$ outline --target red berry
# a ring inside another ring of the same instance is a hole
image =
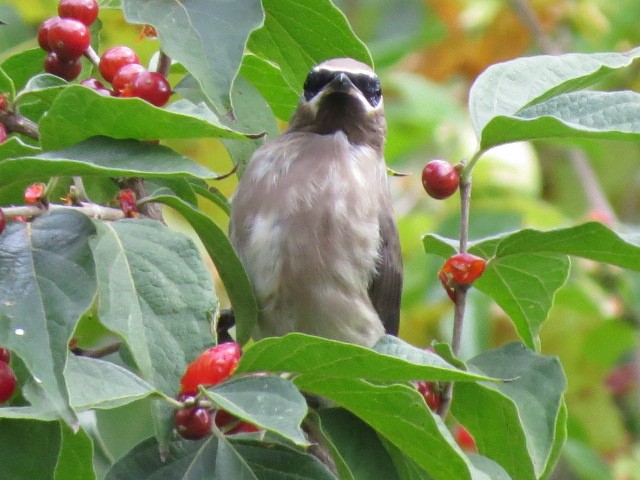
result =
[[[1,207],[0,209],[0,234],[3,232],[6,225],[6,217]]]
[[[101,82],[94,78],[89,78],[84,80],[79,84],[88,87],[104,96],[111,96],[112,92],[104,86]]]
[[[59,58],[64,61],[68,61],[77,59],[85,53],[90,43],[90,33],[86,25],[79,21],[71,18],[62,18],[52,24],[48,33],[48,43],[51,49],[56,52]]]
[[[9,350],[4,348],[0,348],[0,362],[7,364],[11,363],[10,362],[11,355]]]
[[[98,15],[99,7],[96,0],[60,0],[58,7],[59,17],[76,19],[84,24],[84,25],[89,26],[95,21]]]
[[[452,195],[459,188],[459,174],[457,169],[447,161],[441,160],[434,160],[427,163],[422,172],[422,183],[427,193],[432,197],[436,199],[444,199]]]
[[[413,382],[415,387],[425,400],[427,404],[432,411],[436,411],[439,407],[441,403],[441,395],[439,391],[432,382],[422,381]]]
[[[137,64],[127,64],[119,69],[113,78],[112,85],[117,95],[124,97],[132,97],[132,83],[138,76],[147,71],[147,69],[141,65]]]
[[[454,427],[454,436],[459,446],[464,450],[468,452],[477,452],[477,448],[475,442],[473,438],[466,428],[459,424]]]
[[[9,365],[3,362],[0,362],[0,403],[7,401],[12,395],[15,389],[17,381],[12,369]]]
[[[605,379],[605,384],[608,390],[613,394],[619,396],[627,394],[635,389],[639,382],[634,363],[627,363],[614,368]]]
[[[0,94],[0,111],[3,111],[8,109],[8,98],[9,94],[7,93],[4,93]]]
[[[82,64],[79,58],[71,61],[61,61],[55,52],[50,52],[46,57],[44,63],[44,70],[48,73],[55,75],[68,81],[74,80],[80,73],[82,69]]]
[[[6,128],[4,124],[0,124],[0,144],[4,143],[7,139],[8,138],[8,134]]]
[[[236,426],[227,432],[226,431],[227,435],[232,435],[240,433],[251,433],[260,431],[261,429],[257,426],[248,422],[240,421],[237,426]]]
[[[38,43],[41,48],[46,51],[50,53],[51,49],[48,38],[49,32],[52,26],[60,20],[60,17],[56,16],[48,19],[43,22],[39,28],[38,33]]]
[[[158,107],[165,105],[171,95],[171,88],[169,83],[166,78],[159,73],[155,72],[146,72],[139,75],[132,83],[132,96],[140,98]]]
[[[470,284],[483,274],[487,262],[483,258],[467,253],[459,253],[449,258],[443,267],[450,273],[454,281],[460,284],[465,285]]]
[[[235,371],[241,355],[241,350],[239,345],[235,341],[218,345],[207,350],[187,366],[186,370],[181,380],[181,385],[180,394],[197,394],[199,384],[207,387],[215,385],[226,379]]]
[[[193,440],[197,440],[203,438],[208,435],[211,431],[212,422],[210,409],[200,406],[197,406],[180,409],[175,411],[174,418],[176,429],[179,435],[186,439]]]
[[[24,196],[25,201],[29,204],[36,204],[41,201],[44,194],[46,188],[45,184],[41,183],[35,183],[30,185],[25,189]]]
[[[119,70],[124,66],[130,64],[139,64],[139,59],[135,51],[126,46],[116,46],[104,52],[100,58],[99,65],[100,73],[105,80],[109,82],[113,82],[114,77]]]
[[[137,217],[137,207],[136,203],[135,194],[132,189],[123,189],[117,194],[117,198],[119,202],[121,208],[127,218],[132,218]]]

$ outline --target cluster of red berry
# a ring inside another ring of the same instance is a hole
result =
[[[9,351],[4,348],[0,348],[0,403],[7,401],[13,394],[17,383],[15,375],[9,364],[11,356]]]
[[[465,252],[454,255],[447,260],[438,273],[438,278],[452,301],[457,302],[456,287],[470,285],[484,272],[486,261],[480,257]],[[444,199],[450,197],[459,189],[461,165],[454,166],[443,160],[432,160],[426,164],[422,172],[422,179],[423,187],[430,196],[436,199]]]
[[[239,345],[234,342],[227,342],[208,349],[188,365],[182,378],[178,399],[183,403],[183,407],[175,411],[174,417],[176,429],[179,435],[186,439],[193,440],[201,439],[210,434],[212,425],[212,421],[228,435],[246,432],[255,432],[260,429],[252,424],[240,420],[224,410],[220,409],[214,410],[207,401],[198,397],[198,386],[210,387],[219,384],[234,373],[242,353]]]
[[[80,59],[90,48],[91,35],[88,27],[97,19],[99,8],[96,0],[60,0],[58,7],[59,16],[49,18],[42,23],[38,32],[38,42],[41,48],[50,53],[45,57],[44,66],[45,71],[69,81],[77,78],[83,68]],[[139,57],[130,47],[118,46],[108,50],[100,57],[98,66],[101,76],[112,85],[113,90],[109,90],[102,82],[95,78],[88,78],[80,83],[106,96],[135,97],[141,98],[158,107],[165,105],[171,95],[171,88],[167,80],[161,73],[149,71],[139,63]]]

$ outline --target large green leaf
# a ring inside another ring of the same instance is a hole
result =
[[[529,350],[521,344],[512,343],[500,349],[484,352],[470,361],[469,367],[485,374],[513,378],[513,381],[498,384],[468,383],[456,383],[454,389],[452,412],[465,426],[473,436],[480,453],[496,461],[505,468],[514,480],[531,480],[540,478],[547,467],[548,462],[554,451],[559,427],[557,420],[563,408],[563,394],[566,388],[566,380],[560,364],[557,358],[538,355]]]
[[[70,403],[74,410],[79,411],[97,408],[113,408],[130,403],[151,394],[155,391],[147,382],[128,370],[113,363],[103,360],[77,356],[70,354],[67,363],[65,374],[69,391]]]
[[[266,338],[256,343],[243,354],[237,372],[241,373],[267,371],[276,372],[289,372],[302,375],[306,378],[355,379],[361,378],[369,381],[390,383],[417,380],[447,381],[452,380],[462,381],[489,380],[488,377],[457,369],[431,352],[422,351],[403,342],[408,353],[396,356],[400,347],[395,347],[393,353],[382,353],[360,346],[297,333],[292,333],[282,337]]]
[[[289,88],[300,93],[305,77],[312,66],[326,59],[338,57],[351,57],[371,65],[372,61],[366,46],[355,36],[343,13],[328,0],[263,0],[263,5],[266,15],[264,26],[252,33],[247,48],[254,54],[279,66],[282,75]]]
[[[636,236],[618,234],[598,222],[589,222],[578,226],[545,231],[528,229],[470,243],[469,251],[488,260],[486,271],[473,285],[493,298],[512,319],[521,337],[530,348],[536,347],[540,327],[546,318],[556,292],[566,281],[570,265],[567,254],[635,270],[640,270],[640,249]],[[454,241],[430,234],[423,237],[426,252],[446,257],[455,253]]]
[[[26,144],[16,136],[10,136],[7,140],[0,145],[0,161],[8,158],[32,155],[37,155],[41,150]]]
[[[195,104],[183,99],[175,102],[165,108],[158,108],[143,100],[136,98],[121,98],[104,96],[89,88],[78,85],[68,87],[57,97],[48,111],[39,122],[40,131],[43,148],[50,150],[63,148],[93,136],[103,135],[114,138],[125,139],[154,140],[170,138],[191,138],[210,137],[243,138],[242,134],[222,125],[216,115],[203,103]]]
[[[567,54],[554,56],[545,55],[521,58],[492,65],[477,78],[470,90],[469,106],[472,120],[477,137],[484,143],[484,129],[494,117],[513,115],[526,107],[566,92],[582,89],[594,83],[613,70],[629,66],[634,59],[640,56],[640,48],[624,53]]]
[[[0,419],[0,462],[2,466],[2,480],[52,480],[61,443],[59,422],[30,421],[9,419]]]
[[[553,137],[574,137],[613,140],[637,141],[640,137],[640,94],[630,91],[612,92],[583,91],[585,92],[569,92],[521,110],[512,116],[496,116],[484,128],[482,134],[482,148],[515,141]]]
[[[219,112],[226,113],[232,109],[230,93],[233,82],[240,67],[248,37],[251,32],[262,25],[264,14],[259,0],[191,0],[187,2],[179,2],[175,0],[122,0],[126,19],[131,23],[150,24],[156,28],[163,50],[170,56],[182,64],[198,81]]]
[[[198,235],[214,263],[227,292],[233,308],[236,325],[236,340],[243,344],[249,340],[258,315],[258,308],[250,280],[228,238],[218,225],[207,216],[176,196],[170,195],[161,195],[158,191],[154,196],[148,197],[148,201],[159,202],[174,208],[187,220]]]
[[[95,137],[62,150],[35,155],[7,159],[0,161],[0,186],[21,180],[27,180],[44,175],[53,176],[90,175],[111,177],[122,176],[159,177],[179,178],[183,177],[202,178],[213,178],[216,174],[165,146],[130,140],[117,140],[105,137]]]
[[[305,446],[309,444],[300,426],[307,413],[307,406],[305,398],[290,381],[276,376],[248,376],[224,382],[215,387],[205,391],[206,395],[216,404],[225,410],[242,419],[268,430],[275,432],[299,445]]]
[[[108,223],[96,222],[97,236],[91,244],[95,259],[99,289],[98,311],[100,320],[104,325],[121,336],[126,343],[142,377],[156,389],[172,397],[177,393],[180,379],[187,364],[212,343],[210,319],[217,302],[210,277],[194,244],[185,236],[172,231],[160,222],[137,219]],[[156,432],[161,444],[171,432],[171,410],[163,404],[158,404],[155,421]]]
[[[334,476],[313,456],[280,444],[267,444],[244,440],[230,440],[220,435],[214,435],[203,441],[188,441],[172,442],[169,446],[167,459],[163,461],[158,453],[158,444],[153,438],[144,441],[115,463],[104,480],[148,480],[161,478],[175,480],[228,480],[232,479],[253,480],[337,480]]]
[[[96,279],[94,263],[89,246],[89,238],[95,234],[95,228],[89,219],[79,212],[52,212],[39,217],[31,223],[11,222],[0,236],[0,344],[18,354],[52,406],[64,420],[72,426],[76,425],[75,415],[68,405],[68,396],[63,373],[67,358],[68,343],[79,319],[92,303],[96,293]]]
[[[39,48],[32,49],[19,52],[6,59],[0,66],[0,69],[11,79],[14,89],[13,93],[15,94],[22,90],[29,80],[37,74],[42,72],[43,66],[43,60],[46,54]]]

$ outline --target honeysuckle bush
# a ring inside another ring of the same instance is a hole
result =
[[[427,479],[545,479],[552,473],[567,437],[566,378],[558,358],[540,354],[540,328],[547,318],[555,296],[570,275],[572,258],[581,258],[640,272],[640,246],[638,230],[618,231],[595,221],[546,230],[511,230],[469,242],[468,251],[487,260],[486,270],[473,286],[503,309],[521,340],[484,351],[463,363],[446,343],[434,344],[435,354],[389,336],[370,349],[296,333],[252,342],[249,337],[259,311],[250,284],[218,218],[202,207],[212,203],[221,215],[229,214],[228,200],[211,186],[219,175],[163,142],[216,137],[225,145],[240,175],[254,148],[278,133],[278,121],[286,121],[295,108],[309,67],[327,58],[349,56],[371,64],[371,56],[338,9],[327,0],[195,0],[182,3],[159,0],[104,1],[102,7],[121,8],[128,23],[154,26],[162,49],[173,61],[170,78],[176,92],[167,108],[157,108],[140,99],[104,97],[86,87],[42,73],[42,50],[20,47],[0,64],[0,93],[6,92],[12,112],[35,123],[38,138],[17,132],[0,146],[0,206],[21,205],[24,187],[34,182],[47,182],[51,205],[26,222],[10,221],[0,237],[0,346],[10,350],[20,389],[0,410],[0,450],[5,478],[106,479],[184,478]],[[640,93],[586,90],[611,72],[630,67],[640,50],[623,53],[572,54],[521,58],[492,66],[479,76],[469,93],[469,111],[478,146],[462,173],[466,180],[492,147],[522,140],[560,138],[639,141],[640,135]],[[203,254],[212,260],[235,315],[234,337],[245,349],[238,369],[228,380],[201,393],[211,403],[263,429],[257,433],[227,436],[214,427],[211,435],[200,441],[181,440],[173,431],[174,400],[186,365],[215,342],[221,303]],[[147,197],[139,199],[140,206],[154,202],[167,206],[192,227],[204,250],[185,234],[151,218],[109,219],[72,207],[55,207],[57,197],[65,195],[79,177],[93,204],[113,205],[116,179],[143,178]],[[450,415],[444,419],[430,410],[410,381],[454,382]],[[458,250],[459,240],[426,232],[422,239],[426,255],[447,258]],[[478,453],[462,451],[449,429],[457,421],[466,427],[475,439]],[[332,458],[332,468],[310,452],[310,443],[320,442]],[[309,408],[303,393],[325,398],[322,408]],[[93,48],[100,53],[99,35],[93,31]],[[92,65],[86,62],[81,78],[92,75]],[[83,355],[106,346],[99,358]],[[472,310],[464,321],[474,322]]]

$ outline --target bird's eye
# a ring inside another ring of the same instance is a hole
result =
[[[372,107],[376,107],[380,103],[382,96],[381,84],[377,77],[363,76],[352,78],[354,84],[362,93]]]
[[[304,96],[306,101],[310,101],[314,97],[335,77],[335,73],[324,71],[311,71],[307,77],[304,86]]]

